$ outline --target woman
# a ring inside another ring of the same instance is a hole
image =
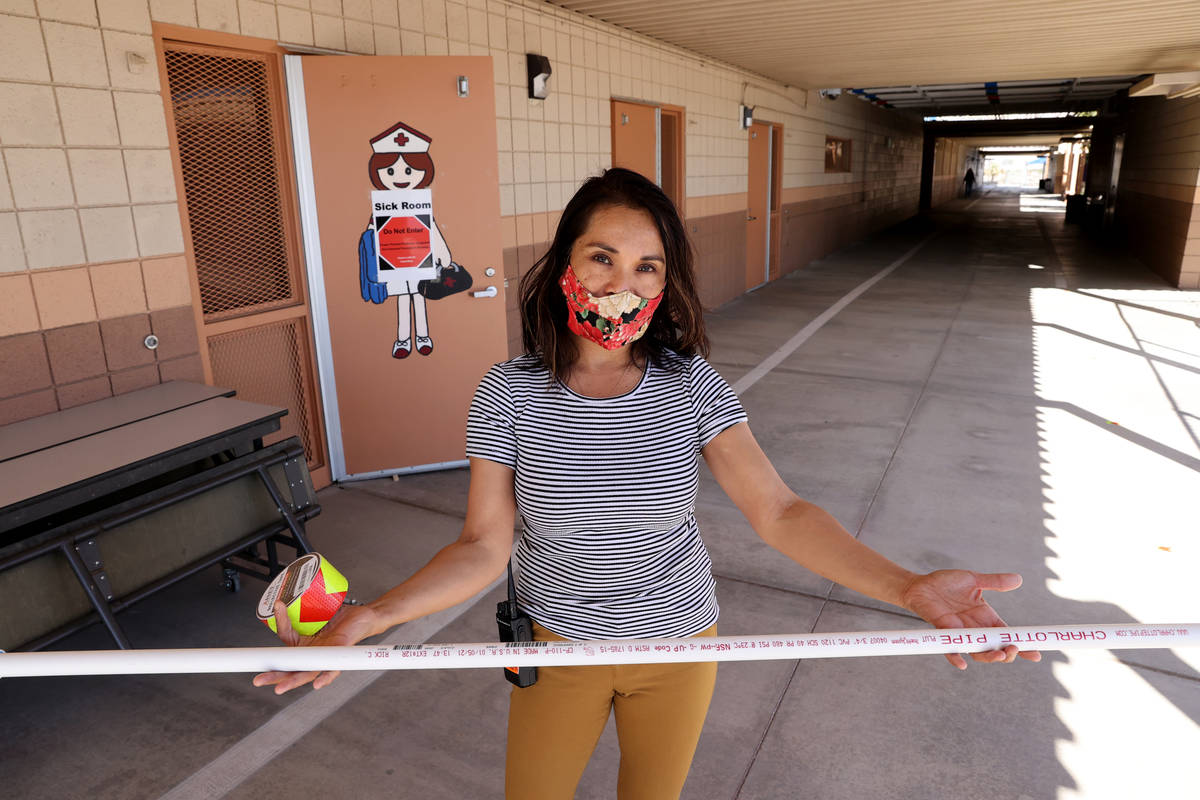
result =
[[[707,343],[685,230],[670,200],[652,183],[632,171],[614,169],[586,181],[564,211],[550,250],[521,281],[521,308],[526,355],[495,366],[483,377],[469,413],[467,447],[472,471],[464,533],[407,581],[366,606],[348,608],[315,638],[320,644],[349,644],[467,599],[504,571],[509,558],[514,515],[519,508],[526,526],[516,549],[519,605],[534,619],[534,639],[715,636],[718,611],[710,565],[693,516],[700,455],[761,538],[798,563],[861,593],[904,607],[940,628],[1004,624],[981,597],[982,589],[1011,590],[1020,585],[1019,575],[946,570],[917,576],[860,543],[823,510],[800,499],[784,484],[755,441],[737,397],[706,361]],[[511,690],[506,792],[508,798],[570,798],[610,713],[615,713],[622,754],[617,796],[625,800],[679,796],[714,688],[716,663],[541,668],[536,685]],[[286,691],[309,681],[326,686],[338,673],[264,673],[254,683]],[[1018,654],[1013,647],[971,656],[983,662],[1012,662]],[[950,663],[965,669],[964,657],[952,653]]]

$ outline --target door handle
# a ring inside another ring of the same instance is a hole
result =
[[[478,298],[488,298],[497,296],[498,292],[496,286],[492,285],[483,290],[471,292],[472,296]]]
[[[747,221],[753,221],[757,219],[757,217],[748,215],[746,218]]]

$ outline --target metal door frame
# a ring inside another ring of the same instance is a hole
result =
[[[775,128],[771,123],[767,123],[767,174],[766,221],[764,233],[765,239],[763,273],[763,284],[768,283],[770,279],[772,226],[771,214],[773,209],[774,191],[774,148]]]
[[[318,381],[320,386],[332,480],[336,482],[346,478],[345,458],[332,355],[330,330],[326,300],[322,253],[317,217],[307,112],[301,55],[284,55],[285,81],[288,98],[290,122],[306,273],[309,287]]]

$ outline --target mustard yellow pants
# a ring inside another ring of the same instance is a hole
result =
[[[713,693],[717,664],[713,662],[692,663],[578,666],[539,668],[536,685],[511,690],[506,769],[506,800],[570,800],[608,719],[614,713],[621,755],[617,792],[618,800],[668,800],[680,796]],[[561,637],[534,623],[535,641],[563,641]],[[716,636],[716,625],[696,635]]]

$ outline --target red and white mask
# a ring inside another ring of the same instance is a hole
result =
[[[644,334],[663,296],[663,292],[648,300],[628,290],[602,297],[594,296],[578,279],[572,266],[568,265],[560,282],[568,307],[568,326],[571,331],[609,350],[615,350],[636,340]]]

